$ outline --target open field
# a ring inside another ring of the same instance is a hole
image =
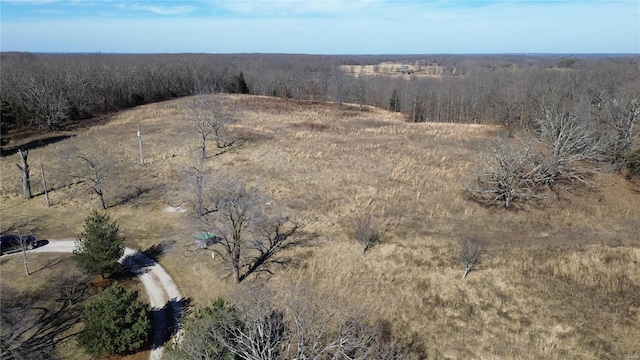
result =
[[[341,65],[340,69],[344,72],[351,75],[360,76],[401,76],[407,80],[410,76],[425,77],[440,77],[445,73],[445,69],[442,65],[428,63],[428,64],[417,61],[412,63],[410,62],[391,62],[389,61],[374,65]]]
[[[291,217],[305,226],[305,231],[317,234],[314,245],[295,250],[297,264],[277,272],[269,281],[276,294],[293,282],[309,282],[326,300],[326,305],[365,313],[373,320],[383,318],[424,358],[539,359],[629,358],[640,355],[640,297],[640,195],[619,175],[600,175],[601,187],[591,192],[559,193],[559,199],[540,208],[512,211],[485,208],[464,198],[463,189],[472,180],[482,144],[503,130],[496,126],[402,122],[402,115],[373,108],[337,110],[333,105],[254,96],[216,95],[234,115],[231,133],[251,140],[235,151],[211,159],[208,171],[251,182],[259,181]],[[190,168],[194,166],[196,136],[187,117],[191,97],[138,107],[114,114],[108,122],[74,132],[71,137],[29,151],[34,193],[41,192],[40,161],[44,164],[52,205],[48,209],[41,194],[27,201],[21,197],[15,155],[2,157],[0,164],[1,230],[20,229],[48,239],[76,237],[89,210],[98,207],[98,199],[84,184],[68,177],[83,170],[69,155],[81,153],[113,166],[105,193],[111,218],[117,220],[129,246],[143,249],[169,239],[177,243],[160,261],[184,293],[198,305],[236,290],[209,253],[190,254],[186,249],[197,231],[191,225]],[[362,213],[372,213],[384,230],[383,242],[363,255],[357,243],[350,237],[352,217]],[[459,239],[474,237],[488,246],[481,266],[462,281],[463,268],[457,261]],[[146,165],[140,166],[136,128],[140,124]],[[164,211],[169,206],[188,209],[185,213]]]

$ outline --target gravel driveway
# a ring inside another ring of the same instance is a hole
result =
[[[143,253],[130,248],[125,248],[124,256],[119,261],[140,278],[147,292],[152,310],[153,338],[150,360],[161,360],[163,356],[163,347],[170,334],[170,329],[178,325],[182,304],[182,295],[174,282],[161,265]],[[49,240],[49,244],[36,248],[31,252],[51,252],[72,253],[75,245],[75,240]]]

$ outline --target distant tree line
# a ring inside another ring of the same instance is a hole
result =
[[[2,102],[2,133],[15,124],[56,129],[69,122],[138,105],[188,95],[220,92],[243,93],[291,98],[296,100],[333,101],[340,105],[350,103],[379,107],[402,112],[408,121],[418,122],[425,121],[468,123],[499,123],[508,125],[526,126],[550,96],[561,100],[568,95],[573,102],[580,104],[584,113],[602,110],[607,103],[622,96],[637,96],[640,80],[637,56],[582,56],[578,57],[497,55],[492,56],[468,55],[396,55],[336,56],[268,54],[148,54],[58,54],[0,53],[2,66],[0,98]],[[442,75],[395,77],[343,73],[339,65],[377,65],[384,61],[391,61],[424,64],[436,64],[442,68]]]

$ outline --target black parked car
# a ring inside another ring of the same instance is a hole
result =
[[[4,235],[0,237],[0,255],[22,251],[21,238],[19,235]],[[30,250],[37,247],[37,242],[35,237],[31,235],[22,236],[22,242],[23,240],[27,250]]]

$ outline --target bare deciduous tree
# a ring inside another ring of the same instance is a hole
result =
[[[205,177],[203,168],[204,164],[200,162],[199,166],[195,167],[195,175],[192,176],[194,181],[193,186],[195,194],[195,201],[196,215],[199,217],[206,215],[207,211],[204,206],[204,193],[203,195],[204,181]]]
[[[26,199],[31,199],[32,195],[30,183],[30,170],[28,162],[28,149],[19,149],[18,151],[19,157],[20,155],[22,165],[15,164],[18,169],[20,170],[24,197]]]
[[[509,208],[517,203],[540,200],[545,196],[538,190],[537,179],[533,150],[530,144],[522,143],[522,148],[518,148],[509,144],[507,139],[499,138],[489,144],[485,151],[484,157],[479,167],[478,179],[466,189],[473,200],[489,206],[500,204],[505,208]]]
[[[610,101],[607,107],[610,115],[610,119],[609,123],[615,134],[614,144],[611,149],[614,161],[623,161],[628,156],[627,154],[630,150],[636,139],[640,138],[640,102],[636,99],[619,99],[621,100]]]
[[[284,311],[276,309],[264,303],[251,303],[251,306],[243,306],[236,308],[240,323],[245,326],[238,326],[238,323],[226,323],[222,333],[226,336],[218,336],[218,340],[222,343],[234,354],[238,357],[245,360],[274,360],[281,359],[286,351],[286,344],[290,335]]]
[[[484,250],[482,245],[477,239],[471,238],[473,239],[465,239],[460,242],[459,259],[464,268],[463,279],[480,264],[481,256]]]
[[[28,250],[32,250],[34,247],[35,238],[30,235],[17,235],[17,239],[19,243],[20,250],[23,264],[26,275],[29,277],[30,273],[28,266],[28,261],[30,254]]]
[[[223,154],[231,150],[240,144],[240,139],[233,139],[227,132],[226,126],[231,122],[231,115],[224,112],[221,104],[212,95],[207,96],[200,96],[193,100],[189,108],[189,115],[199,139],[199,145],[200,155],[202,159]],[[217,152],[213,153],[208,153],[208,142],[213,140]]]
[[[504,138],[494,142],[488,147],[476,182],[467,189],[473,200],[489,205],[500,203],[506,208],[511,207],[514,203],[536,201],[545,197],[546,190],[556,187],[566,190],[570,190],[577,185],[592,187],[596,185],[591,176],[599,171],[599,164],[611,158],[612,142],[601,129],[597,127],[595,121],[581,118],[577,112],[554,109],[547,107],[534,119],[536,132],[534,138],[541,145],[541,151],[537,151],[531,144],[521,142],[521,148],[513,147]]]
[[[567,181],[571,183],[578,183],[589,186],[595,185],[588,177],[595,172],[592,168],[582,165],[585,162],[593,162],[603,160],[608,143],[592,121],[581,118],[576,112],[546,108],[534,119],[536,127],[536,138],[545,148],[542,160],[537,169],[538,180],[547,186],[552,187],[560,181]]]
[[[72,177],[87,182],[91,190],[99,197],[100,205],[103,210],[107,210],[107,207],[104,196],[105,184],[107,180],[115,171],[115,166],[113,162],[109,161],[100,162],[96,159],[83,155],[76,154],[68,156],[79,161],[83,164],[84,171],[80,171],[79,173],[71,174]]]
[[[379,332],[360,316],[352,313],[345,309],[337,309],[326,306],[324,298],[329,294],[316,292],[305,283],[301,283],[291,288],[287,298],[288,317],[290,326],[290,331],[285,359],[293,358],[298,359],[387,359],[383,356],[388,353],[391,334],[383,334]]]
[[[257,274],[262,272],[271,273],[274,265],[285,265],[290,259],[281,256],[283,251],[301,244],[302,239],[298,236],[300,228],[298,224],[290,222],[286,217],[279,214],[267,197],[263,195],[259,186],[249,186],[241,181],[237,181],[227,178],[219,177],[212,186],[204,191],[205,207],[211,210],[203,212],[199,219],[202,229],[215,235],[218,240],[213,246],[213,251],[220,256],[231,269],[235,283],[239,283],[251,274]]]
[[[274,360],[297,359],[317,360],[326,359],[391,360],[409,358],[406,349],[394,340],[390,325],[384,322],[373,327],[360,316],[349,315],[347,310],[333,308],[325,304],[326,294],[319,294],[306,284],[299,284],[291,287],[290,292],[283,296],[275,296],[265,284],[239,288],[232,294],[233,306],[219,298],[210,307],[197,309],[185,322],[185,329],[182,338],[176,342],[176,350],[167,354],[174,359],[196,359],[227,358],[231,354],[240,359],[249,360]]]
[[[334,86],[333,87],[332,92],[333,102],[336,107],[341,110],[343,109],[343,103],[346,91],[345,86],[345,78],[343,72],[339,70],[335,70],[333,74],[332,82]]]
[[[237,148],[244,143],[244,139],[237,137],[232,137],[227,131],[227,126],[232,120],[231,114],[225,112],[221,103],[212,95],[201,95],[194,99],[187,109],[195,131],[198,136],[197,155],[194,160],[195,164],[189,170],[190,176],[193,176],[193,188],[195,196],[195,207],[197,216],[201,217],[212,210],[205,208],[203,189],[205,180],[206,166],[206,161],[208,158],[218,156]],[[208,144],[212,139],[214,143],[216,151],[211,154]]]
[[[46,126],[50,131],[59,128],[61,122],[67,119],[68,102],[65,94],[60,87],[61,80],[54,75],[48,74],[40,69],[40,74],[29,74],[19,81],[23,86],[21,86],[21,96],[25,104],[28,104],[28,110],[33,116],[30,122],[34,125],[42,127]]]

